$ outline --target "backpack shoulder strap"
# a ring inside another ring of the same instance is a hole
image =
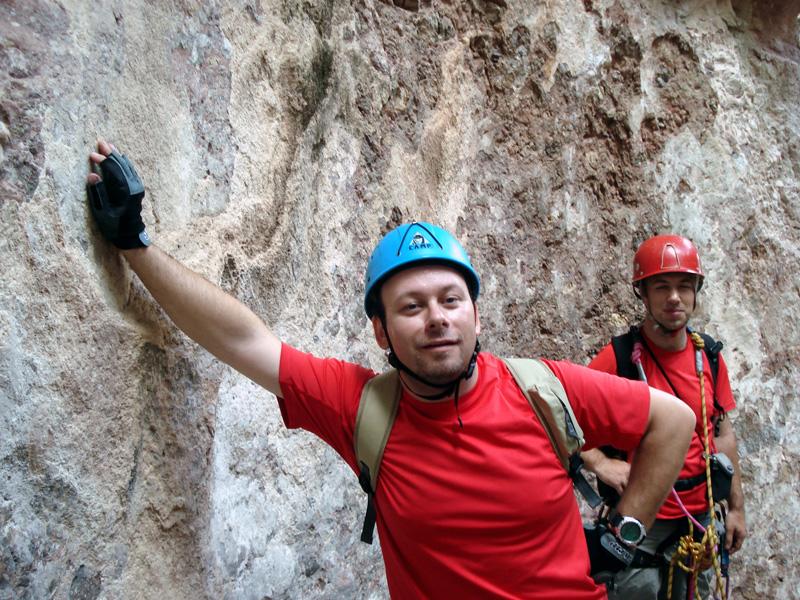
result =
[[[354,431],[354,446],[359,472],[359,482],[362,488],[368,495],[368,504],[361,536],[361,540],[367,543],[372,543],[373,533],[376,517],[374,497],[383,453],[395,419],[402,391],[397,370],[392,369],[369,380],[362,390]]]
[[[634,345],[640,335],[636,326],[631,326],[627,333],[613,337],[611,341],[612,346],[615,356],[617,367],[617,375],[629,379],[638,380],[639,376],[636,367],[631,359]]]
[[[579,451],[584,442],[583,433],[576,419],[562,384],[551,370],[542,361],[531,359],[508,358],[503,360],[537,416],[542,423],[556,453],[565,469],[569,471],[569,457]]]
[[[717,412],[721,413],[725,412],[720,405],[717,398],[717,382],[719,367],[719,355],[723,347],[723,343],[704,333],[699,333],[704,343],[704,351],[708,360],[712,376],[712,381],[714,392],[714,405]]]
[[[719,367],[719,355],[723,347],[723,343],[714,339],[713,337],[705,333],[699,333],[704,342],[704,351],[709,361],[711,371],[714,382],[714,386],[716,389],[716,383]]]
[[[392,369],[369,380],[363,388],[356,420],[354,435],[354,445],[359,468],[366,466],[369,474],[371,491],[375,491],[382,457],[397,411],[401,390],[397,369]]]
[[[531,359],[505,358],[504,362],[541,423],[558,458],[576,488],[583,496],[592,508],[596,508],[602,501],[583,474],[583,462],[580,456],[580,452],[585,440],[562,384],[546,364],[538,360]]]

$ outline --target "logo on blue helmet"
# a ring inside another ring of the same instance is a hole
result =
[[[409,250],[413,250],[423,248],[431,248],[431,243],[420,233],[415,233],[409,245]]]
[[[462,246],[450,233],[432,224],[421,222],[413,222],[401,225],[386,234],[376,246],[370,258],[365,277],[365,293],[364,306],[368,317],[372,317],[376,312],[379,302],[378,294],[381,284],[392,275],[404,269],[423,264],[443,264],[457,269],[465,279],[472,298],[477,299],[480,286],[479,278]]]

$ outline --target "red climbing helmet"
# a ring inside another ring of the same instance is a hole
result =
[[[698,276],[697,291],[702,287],[704,276],[697,250],[693,243],[687,238],[672,234],[656,235],[644,241],[639,247],[634,257],[632,282],[635,288],[643,280],[652,276],[665,273],[690,273]]]

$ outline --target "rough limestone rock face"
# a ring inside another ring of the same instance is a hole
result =
[[[416,2],[121,0],[110,2],[4,0],[0,13],[0,599],[19,598],[384,598],[387,594],[379,548],[358,542],[364,499],[351,471],[313,435],[285,430],[274,397],[220,363],[176,330],[91,222],[85,201],[86,158],[98,135],[109,138],[133,159],[146,184],[144,217],[158,245],[253,308],[286,341],[300,348],[384,368],[361,307],[363,268],[376,239],[392,225],[418,218],[450,227],[470,251],[482,278],[483,347],[500,354],[548,356],[583,362],[641,314],[627,282],[632,252],[647,235],[673,230],[691,237],[700,248],[708,275],[696,324],[723,340],[739,408],[733,417],[739,440],[751,538],[733,560],[733,592],[737,598],[797,599],[800,544],[797,466],[800,462],[797,391],[800,378],[800,49],[797,1],[485,0]]]

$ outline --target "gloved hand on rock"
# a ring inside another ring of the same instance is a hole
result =
[[[104,237],[120,249],[129,249],[145,247],[151,243],[141,216],[142,202],[145,193],[142,182],[129,159],[106,142],[101,139],[98,143],[98,151],[90,154],[90,159],[96,170],[89,177],[87,187],[90,209],[99,228]],[[102,174],[102,180],[96,172],[98,168]]]

